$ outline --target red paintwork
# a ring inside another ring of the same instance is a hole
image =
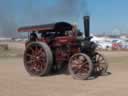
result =
[[[77,46],[76,37],[77,37],[76,32],[73,26],[67,23],[63,22],[59,23],[58,23],[46,25],[42,25],[32,26],[26,27],[22,27],[17,30],[19,32],[31,32],[36,31],[36,33],[41,32],[61,32],[70,31],[68,30],[72,31],[72,33],[69,37],[68,35],[66,36],[57,36],[51,39],[52,38],[43,37],[45,38],[37,38],[36,41],[44,42],[48,44],[51,49],[52,50],[55,57],[56,62],[59,63],[66,61],[68,61],[71,56],[75,53],[81,52],[80,51],[80,49],[78,45]],[[27,41],[29,42],[26,42],[25,46],[27,46],[30,42],[31,44],[31,41]]]
[[[77,46],[76,39],[73,35],[73,37],[71,36],[64,36],[60,37],[56,37],[51,44],[48,45],[52,48],[50,49],[56,49],[55,55],[56,59],[55,57],[56,61],[56,62],[60,63],[60,62],[68,60],[72,55],[72,54],[79,53],[80,52],[80,48]],[[42,39],[37,39],[37,41],[44,42],[48,44],[49,42],[48,38],[44,38],[46,39],[40,38]],[[67,46],[68,45],[71,47],[67,49],[65,49],[62,47]],[[29,43],[28,41],[26,44],[26,47]]]
[[[52,30],[52,28],[48,27],[46,28],[33,28],[29,29],[29,28],[24,29],[26,28],[21,28],[16,31],[21,32],[29,32],[42,30]]]
[[[64,36],[62,37],[56,37],[55,40],[56,42],[62,44],[62,45],[71,43],[72,42],[76,39],[75,38],[68,36]]]

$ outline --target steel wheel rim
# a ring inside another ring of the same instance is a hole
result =
[[[75,75],[79,78],[84,77],[89,75],[90,71],[90,65],[86,57],[80,54],[78,54],[72,57],[71,58],[69,62],[69,65],[71,66],[69,66],[72,71],[70,72]],[[75,59],[76,59],[76,60],[75,61]]]
[[[97,53],[96,54],[93,58],[95,64],[95,68],[96,72],[106,72],[107,68],[107,63],[105,59],[101,54]]]
[[[47,66],[47,60],[46,56],[47,58],[46,53],[41,46],[37,44],[32,44],[34,45],[29,46],[28,49],[26,49],[24,57],[24,60],[25,66],[28,72],[33,75],[39,75],[43,72],[41,71],[45,71]]]

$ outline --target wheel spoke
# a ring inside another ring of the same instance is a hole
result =
[[[99,61],[105,60],[104,59],[101,55],[99,58]]]
[[[36,53],[35,52],[33,48],[31,47],[27,50],[31,50],[32,54]]]
[[[25,56],[33,60],[34,58],[35,57],[31,54],[29,53],[28,52]]]
[[[88,62],[84,56],[78,55],[80,56],[75,56],[72,58],[71,65],[72,70],[74,73],[75,74],[81,76],[86,76],[88,73],[90,69],[89,67],[89,63]]]
[[[30,60],[24,63],[28,64],[34,63],[34,60]]]
[[[26,46],[26,49],[24,55],[24,64],[27,71],[30,75],[42,76],[47,74],[49,73],[52,66],[51,67],[52,63],[52,59],[53,59],[51,50],[47,44],[42,42],[30,42],[28,46]]]
[[[38,46],[35,46],[35,52],[38,52],[39,49]]]
[[[96,55],[93,58],[95,58],[94,63],[95,63],[95,70],[96,70],[96,72],[100,73],[99,72],[102,73],[102,72],[105,72],[107,70],[107,64],[104,58],[101,54],[98,53],[96,53]],[[96,58],[95,57],[96,57]]]
[[[43,69],[45,68],[45,64],[43,62],[39,61],[37,62],[40,64],[40,68]]]
[[[40,48],[39,49],[37,52],[38,54],[42,54],[43,50],[44,49]]]

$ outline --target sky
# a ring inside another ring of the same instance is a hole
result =
[[[127,33],[128,31],[128,9],[127,11],[128,7],[128,0],[88,0],[88,7],[92,21],[91,19],[91,28],[92,32],[101,33],[105,33],[103,32],[108,33],[115,32],[115,34],[119,31],[123,33]],[[117,32],[114,30],[118,30]]]
[[[109,34],[123,33],[127,33],[128,31],[128,6],[128,0],[0,0],[0,13],[1,11],[0,18],[0,36],[18,36],[18,33],[16,33],[16,29],[19,27],[29,25],[42,24],[55,22],[62,21],[66,21],[70,23],[73,23],[78,24],[79,27],[82,32],[83,30],[83,16],[85,15],[89,15],[91,18],[91,22],[90,29],[92,33],[97,34]]]

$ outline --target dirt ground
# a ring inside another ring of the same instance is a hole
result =
[[[56,75],[44,77],[32,77],[28,75],[24,68],[22,58],[18,57],[18,58],[11,57],[13,58],[0,58],[0,96],[128,96],[128,52],[124,52],[101,52],[107,57],[109,64],[109,72],[111,72],[111,75],[107,76],[99,76],[99,77],[92,80],[75,80],[69,75],[62,74],[60,75]]]

